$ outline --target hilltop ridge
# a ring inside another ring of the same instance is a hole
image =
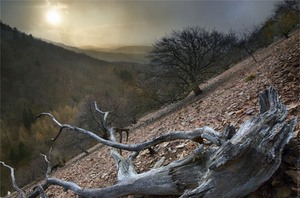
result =
[[[100,60],[104,60],[110,62],[120,62],[141,63],[148,63],[149,61],[146,57],[151,50],[152,50],[152,46],[122,46],[120,47],[102,48],[90,46],[76,47],[66,45],[62,43],[58,43],[49,41],[49,42],[61,47],[78,53],[85,54],[92,57]]]

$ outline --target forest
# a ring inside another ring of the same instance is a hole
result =
[[[34,116],[43,111],[49,111],[56,114],[62,119],[66,121],[79,124],[88,124],[83,121],[85,114],[89,113],[88,104],[95,100],[103,99],[101,105],[109,109],[116,108],[124,108],[129,100],[134,101],[129,98],[133,89],[132,83],[133,79],[143,67],[136,63],[112,63],[92,58],[84,54],[76,53],[32,37],[1,23],[1,140],[1,156],[2,160],[7,161],[17,167],[20,167],[19,171],[22,172],[30,167],[34,161],[36,156],[42,151],[47,144],[47,140],[52,136],[53,128],[45,123],[33,123]],[[72,148],[73,145],[75,151],[69,152],[65,160],[69,159],[80,152],[80,144],[76,150],[75,142],[65,146]],[[126,126],[132,122],[131,118],[123,118],[122,124]],[[86,148],[92,145],[92,143],[86,143],[81,147]],[[27,178],[34,179],[38,175],[30,174]],[[33,165],[33,169],[39,168],[39,164]],[[59,160],[63,157],[58,155]],[[117,99],[122,97],[122,101]],[[114,109],[118,112],[121,110]],[[112,97],[115,101],[111,100]]]
[[[39,155],[48,152],[50,145],[54,148],[52,152],[53,167],[63,166],[69,160],[97,143],[81,135],[72,132],[62,134],[58,141],[53,143],[49,140],[55,136],[57,130],[55,125],[42,118],[39,122],[34,121],[35,116],[43,112],[49,112],[62,122],[67,123],[93,131],[101,137],[105,136],[103,123],[96,121],[100,119],[94,107],[95,100],[104,111],[110,111],[112,115],[108,122],[120,128],[125,128],[136,122],[140,117],[165,105],[185,98],[194,91],[195,86],[229,69],[232,65],[249,56],[255,60],[254,52],[258,49],[268,46],[282,36],[288,38],[290,33],[299,27],[299,11],[293,5],[277,6],[273,16],[260,26],[255,28],[249,33],[232,33],[229,48],[223,51],[220,59],[208,61],[209,70],[197,71],[198,75],[184,84],[172,76],[167,76],[171,72],[162,68],[166,63],[159,62],[156,55],[159,51],[160,42],[155,43],[149,57],[152,61],[148,64],[128,62],[108,62],[91,57],[83,53],[71,51],[26,34],[1,22],[1,156],[1,160],[16,168],[16,176],[18,183],[21,187],[43,176],[45,172],[45,165]],[[8,189],[12,190],[9,182],[1,182],[1,196],[5,195]],[[10,181],[9,171],[1,166],[1,180]],[[185,31],[177,31],[178,35]],[[185,76],[179,78],[187,80]],[[160,39],[164,41],[169,38]]]

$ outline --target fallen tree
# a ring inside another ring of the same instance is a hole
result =
[[[95,103],[95,108],[98,113],[103,115],[103,123],[105,128],[110,134],[109,140],[103,139],[92,132],[87,130],[66,124],[62,124],[56,120],[54,116],[49,113],[42,113],[37,118],[44,116],[50,117],[55,124],[59,127],[59,132],[53,140],[59,138],[60,134],[67,129],[82,133],[95,139],[100,143],[111,147],[111,156],[115,161],[118,172],[118,181],[115,185],[103,188],[94,188],[90,189],[81,187],[75,183],[55,178],[50,177],[51,169],[51,165],[47,156],[43,155],[48,165],[45,181],[27,194],[16,185],[12,167],[7,165],[2,162],[3,165],[10,168],[14,187],[22,197],[35,197],[37,196],[46,197],[45,190],[52,185],[57,185],[62,187],[66,190],[71,190],[80,197],[118,197],[126,195],[142,194],[145,195],[174,195],[184,197],[243,197],[255,190],[271,177],[279,166],[281,162],[281,157],[284,147],[293,136],[293,131],[297,122],[296,118],[286,122],[287,116],[287,111],[285,106],[280,101],[277,91],[272,87],[259,94],[260,114],[243,123],[237,131],[231,126],[226,127],[222,133],[217,132],[209,127],[198,128],[192,131],[177,131],[169,133],[139,144],[131,144],[127,145],[116,141],[115,132],[114,127],[107,126],[107,117],[110,112],[101,112]],[[166,166],[160,167],[159,162],[150,171],[139,174],[135,172],[134,161],[141,150],[148,149],[160,143],[172,141],[179,139],[188,139],[199,143],[199,147],[193,151],[190,155],[181,160],[175,161]],[[125,157],[120,154],[121,150],[131,151],[130,155]]]

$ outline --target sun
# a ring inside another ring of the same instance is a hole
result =
[[[52,9],[48,11],[47,14],[47,21],[52,25],[59,25],[61,22],[61,18],[60,14],[57,10],[53,9]]]

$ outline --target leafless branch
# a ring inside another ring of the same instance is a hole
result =
[[[98,107],[97,103],[95,102],[94,101],[95,109],[98,113],[99,113],[104,115],[103,122],[104,128],[108,131],[111,129],[109,128],[107,123],[107,119],[109,112],[107,111],[108,112],[101,111]]]
[[[48,197],[45,192],[42,186],[40,185],[38,185],[37,190],[39,191],[40,197],[41,198],[48,198]]]
[[[47,164],[47,170],[45,176],[46,179],[50,176],[51,172],[51,168],[52,170],[51,165],[50,159],[47,159],[50,158],[51,150],[52,152],[52,146],[49,151],[48,157],[46,155],[42,154],[39,155],[43,156]]]
[[[22,198],[26,198],[25,192],[17,186],[15,178],[14,170],[15,169],[1,161],[0,162],[4,167],[5,167],[9,168],[11,173],[12,184],[14,189],[20,194]]]
[[[137,144],[129,144],[129,145],[116,142],[114,136],[114,132],[113,128],[107,128],[113,140],[106,140],[98,136],[92,132],[81,128],[72,126],[67,124],[62,124],[56,120],[52,114],[48,113],[42,113],[37,117],[45,116],[49,116],[59,127],[59,133],[53,140],[57,139],[59,135],[64,129],[68,129],[77,132],[85,134],[98,141],[99,143],[116,148],[131,151],[136,151],[138,152],[164,142],[176,140],[181,139],[187,139],[201,143],[202,143],[203,139],[207,139],[217,145],[220,145],[220,140],[219,134],[211,128],[206,126],[202,128],[198,128],[192,131],[175,131],[150,140],[143,143]],[[104,113],[108,116],[108,111]],[[103,119],[106,120],[107,116]]]

